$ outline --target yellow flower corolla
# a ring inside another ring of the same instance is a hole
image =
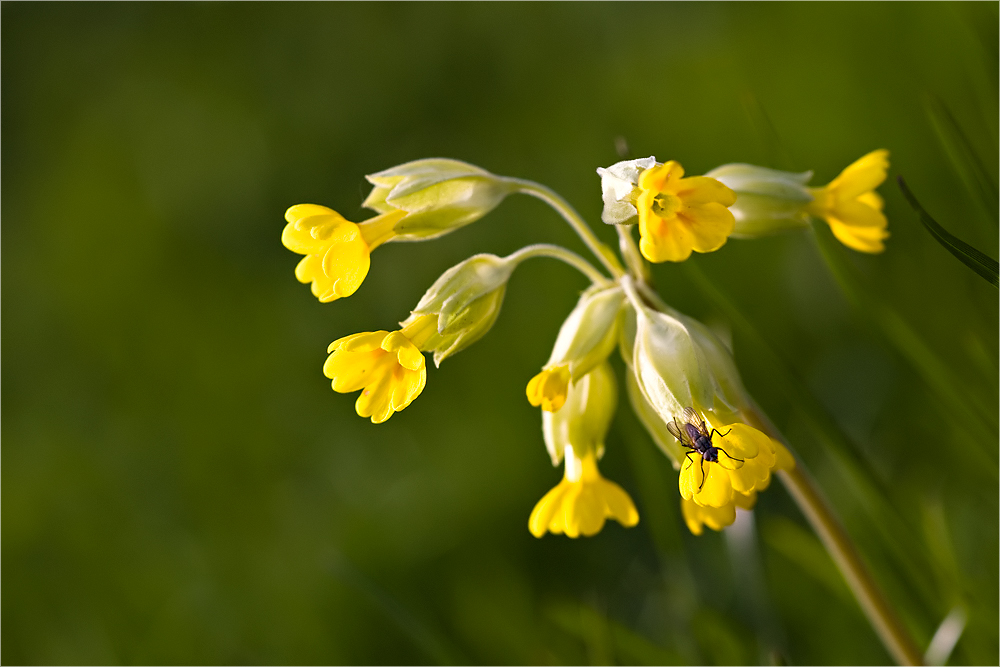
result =
[[[570,377],[569,364],[564,364],[544,369],[530,380],[526,388],[526,394],[531,406],[539,407],[548,412],[556,412],[564,405],[569,391]]]
[[[350,335],[332,342],[328,349],[329,355],[323,369],[325,375],[332,380],[332,388],[340,394],[362,390],[355,405],[358,416],[371,418],[372,423],[381,423],[409,405],[422,391],[426,382],[426,369],[424,356],[403,331],[378,331]]]
[[[882,212],[883,200],[874,190],[885,180],[889,164],[887,150],[882,149],[871,152],[850,165],[825,187],[808,189],[814,200],[807,208],[809,214],[825,219],[837,239],[852,249],[868,253],[879,253],[884,251],[884,240],[889,236],[886,217]]]
[[[641,253],[651,262],[682,261],[688,258],[693,250],[702,253],[714,251],[722,246],[734,229],[735,220],[728,208],[736,202],[736,194],[716,179],[703,176],[684,178],[683,168],[675,160],[642,171],[638,183],[639,195],[636,202],[639,221]]]
[[[713,530],[720,531],[735,521],[737,507],[747,510],[752,510],[756,502],[757,490],[746,493],[734,492],[733,501],[720,508],[702,506],[689,499],[681,499],[682,512],[685,522],[692,534],[701,535],[706,525]]]
[[[590,449],[579,459],[568,444],[564,450],[565,460],[565,471],[563,480],[546,494],[535,506],[529,518],[529,530],[536,537],[540,538],[547,532],[566,535],[572,538],[594,535],[600,531],[609,517],[628,527],[638,524],[638,513],[629,495],[619,486],[603,477],[597,468],[596,453]]]
[[[323,303],[352,295],[365,279],[370,267],[370,253],[379,245],[393,238],[395,224],[407,214],[403,211],[392,211],[359,223],[349,222],[335,211],[323,206],[311,204],[301,204],[290,207],[285,214],[287,224],[282,233],[282,243],[288,249],[305,256],[295,268],[296,278],[303,283],[311,283],[312,293]]]
[[[794,466],[794,460],[784,446],[761,432],[745,424],[735,423],[719,427],[711,439],[712,446],[718,448],[718,462],[705,460],[699,452],[689,450],[682,464],[679,479],[680,494],[683,498],[703,507],[723,508],[734,502],[735,494],[746,494],[768,487],[772,469],[788,469]]]

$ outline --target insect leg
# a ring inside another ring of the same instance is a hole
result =
[[[702,456],[701,463],[701,468],[702,478],[701,483],[699,486],[699,492],[701,491],[706,479],[706,475],[704,469],[704,462],[705,464],[704,456]]]

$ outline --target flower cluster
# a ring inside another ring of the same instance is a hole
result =
[[[705,325],[665,305],[642,278],[648,271],[641,257],[651,262],[683,261],[693,253],[715,252],[731,237],[753,237],[806,226],[809,216],[825,219],[838,240],[859,251],[881,252],[887,235],[881,200],[874,190],[886,177],[887,151],[876,151],[855,162],[824,188],[808,188],[810,173],[794,174],[741,164],[724,165],[703,176],[687,176],[678,162],[658,163],[654,157],[624,161],[599,170],[604,203],[603,222],[617,226],[630,271],[625,271],[566,202],[539,184],[499,176],[456,160],[432,159],[414,161],[367,177],[374,187],[363,204],[377,214],[357,224],[322,206],[307,203],[288,208],[282,243],[303,256],[294,273],[324,303],[356,293],[370,269],[370,253],[385,242],[430,240],[477,221],[515,192],[545,200],[576,228],[610,276],[563,247],[540,244],[528,246],[506,257],[479,253],[442,273],[396,330],[350,334],[331,343],[323,370],[337,393],[359,392],[355,412],[377,424],[410,405],[426,386],[426,353],[431,353],[436,365],[485,336],[498,318],[509,278],[521,262],[534,257],[556,258],[581,270],[592,281],[560,328],[549,359],[526,385],[527,402],[540,409],[544,442],[554,466],[564,465],[563,479],[540,499],[529,516],[529,531],[538,538],[549,532],[573,537],[595,535],[610,518],[629,528],[640,520],[635,504],[623,487],[602,477],[598,467],[618,401],[618,381],[609,359],[617,348],[625,364],[625,383],[630,403],[653,440],[678,470],[678,491],[684,521],[695,535],[732,525],[738,508],[749,511],[776,471],[792,469],[795,459],[781,443],[747,423],[754,409],[728,349]],[[637,248],[629,227],[638,226],[640,238]]]

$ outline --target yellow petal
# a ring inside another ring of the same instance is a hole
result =
[[[603,497],[607,516],[614,519],[625,527],[632,527],[638,523],[639,515],[631,498],[620,486],[606,479],[599,480],[601,494]]]
[[[548,531],[554,515],[557,511],[561,511],[561,498],[566,486],[562,482],[547,493],[536,504],[529,518],[529,530],[535,537],[540,538]],[[551,531],[555,533],[558,531]]]
[[[733,213],[720,203],[709,203],[693,208],[686,208],[678,213],[678,218],[685,223],[691,235],[691,247],[695,250],[702,253],[714,251],[723,246],[735,227],[735,219]]]
[[[696,207],[708,203],[717,203],[726,207],[731,206],[736,202],[737,196],[735,192],[714,178],[702,176],[684,178],[676,186],[675,194],[681,198],[685,206]]]
[[[333,214],[337,215],[335,211],[327,207],[313,204],[301,204],[290,207],[285,213],[285,218],[288,223],[295,223],[304,218],[308,217]]]
[[[699,491],[693,495],[694,501],[700,505],[714,507],[721,507],[732,501],[733,489],[730,479],[730,473],[718,465],[709,463],[706,467],[705,479]]]
[[[330,344],[327,352],[331,352],[337,349],[341,349],[351,352],[365,352],[380,349],[383,341],[388,334],[387,330],[354,334],[339,339]]]
[[[873,254],[881,253],[885,250],[884,239],[889,238],[889,234],[884,228],[848,226],[835,219],[828,218],[827,221],[835,237],[846,246],[858,251]]]
[[[323,257],[322,269],[325,274],[334,281],[334,289],[337,295],[341,297],[349,296],[357,290],[365,279],[370,268],[370,259],[368,247],[355,231],[353,236],[346,234],[347,240],[335,239],[331,244]]]
[[[839,176],[827,186],[837,200],[851,200],[856,198],[860,195],[877,187],[885,180],[889,165],[888,158],[889,152],[883,149],[874,151],[864,156],[844,169]]]
[[[669,161],[665,163],[645,170],[640,175],[638,184],[640,189],[661,192],[667,187],[677,181],[683,178],[684,170],[678,162],[674,161]]]
[[[639,208],[640,226],[640,251],[647,260],[656,263],[667,261],[677,262],[686,260],[690,256],[694,243],[694,238],[687,225],[679,224],[676,217],[670,220],[664,220],[645,208]]]
[[[780,470],[792,470],[795,466],[795,462],[794,458],[787,448],[781,443],[772,439],[771,443],[774,450],[776,459],[774,468]]]
[[[719,430],[726,435],[717,436],[713,444],[718,447],[724,448],[729,455],[735,458],[750,459],[757,456],[761,445],[769,446],[769,439],[761,432],[745,424],[739,423],[734,423]]]
[[[682,464],[679,476],[679,490],[682,497],[686,499],[691,498],[698,493],[703,483],[703,463],[701,455],[696,453],[690,453]]]

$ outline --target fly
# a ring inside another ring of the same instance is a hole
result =
[[[739,464],[735,468],[741,467],[745,460],[733,457],[722,448],[712,445],[712,437],[716,434],[723,437],[727,435],[730,431],[723,433],[714,428],[709,431],[704,421],[692,407],[684,408],[681,418],[676,418],[666,424],[668,430],[680,443],[684,447],[690,450],[685,455],[689,466],[693,463],[692,454],[696,453],[702,455],[701,468],[702,477],[699,492],[703,486],[705,481],[704,461],[719,463],[719,452],[723,453],[727,458]]]

